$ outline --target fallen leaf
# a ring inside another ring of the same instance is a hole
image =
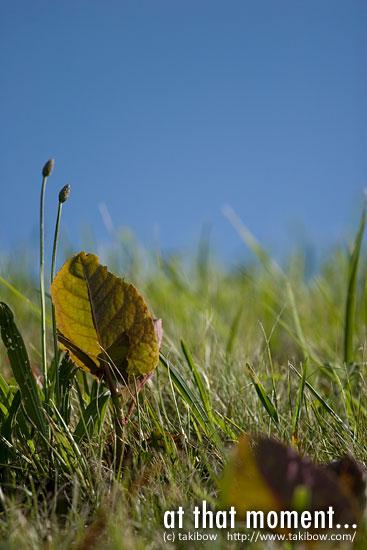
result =
[[[271,511],[295,510],[299,512],[306,511],[327,511],[331,505],[334,511],[334,524],[357,524],[361,513],[359,498],[365,487],[361,467],[351,458],[324,467],[316,464],[310,458],[300,455],[293,448],[273,439],[262,437],[250,437],[246,435],[241,437],[234,449],[222,476],[221,484],[223,504],[227,507],[235,506],[239,518],[246,518],[246,511],[262,511],[266,514]]]

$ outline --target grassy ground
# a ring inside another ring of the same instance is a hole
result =
[[[355,258],[348,249],[334,248],[320,265],[318,275],[306,281],[304,259],[302,252],[292,255],[281,272],[252,240],[245,236],[255,252],[254,260],[234,270],[224,269],[211,259],[206,242],[202,242],[198,256],[183,258],[178,255],[166,258],[144,252],[132,240],[116,235],[115,247],[103,257],[110,270],[134,283],[147,301],[154,316],[162,318],[165,332],[161,364],[140,395],[139,404],[125,430],[125,457],[119,481],[113,471],[114,430],[110,405],[96,419],[92,430],[76,442],[72,434],[81,416],[101,387],[81,371],[75,374],[70,391],[70,422],[64,424],[53,410],[49,411],[51,438],[46,445],[26,423],[22,407],[13,418],[8,439],[2,434],[1,446],[7,451],[2,471],[0,501],[0,549],[78,548],[129,549],[154,549],[179,547],[244,548],[244,543],[228,542],[220,535],[214,543],[163,543],[163,513],[182,505],[188,512],[204,499],[215,508],[218,495],[218,480],[233,442],[243,433],[272,435],[288,444],[293,440],[299,451],[322,463],[329,462],[347,452],[366,465],[367,407],[365,258],[360,258],[358,276],[354,278]],[[0,297],[13,311],[33,365],[41,366],[40,317],[23,300],[1,283]],[[1,276],[39,308],[38,284],[23,266],[2,258]],[[259,398],[247,368],[246,363],[251,365],[277,411],[279,422],[275,422]],[[2,374],[13,394],[17,389],[3,345],[0,358]],[[302,407],[296,408],[302,368],[306,363],[308,367]],[[250,546],[254,548],[292,548],[268,542]],[[48,329],[48,365],[52,364],[52,332]],[[356,548],[364,548],[367,538],[364,524]],[[3,406],[2,421],[4,426],[8,413]],[[345,350],[345,340],[349,338],[352,346]]]

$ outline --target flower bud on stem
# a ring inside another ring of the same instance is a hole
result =
[[[45,299],[44,267],[44,201],[47,178],[51,175],[54,167],[54,159],[50,159],[44,166],[42,171],[43,179],[41,191],[40,210],[40,288],[41,310],[41,322],[42,344],[42,368],[44,380],[44,387],[45,403],[48,404],[48,382],[47,363],[46,334],[46,322]]]
[[[70,192],[70,185],[66,184],[61,190],[59,194],[59,202],[56,222],[52,255],[51,276],[51,285],[55,276],[55,271],[57,248],[62,208],[63,203],[67,200]],[[53,331],[54,353],[55,379],[55,388],[56,406],[60,410],[61,402],[60,383],[59,379],[58,350],[57,331],[54,305],[52,303],[52,319]]]

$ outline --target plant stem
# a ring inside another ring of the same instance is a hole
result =
[[[116,436],[116,446],[115,465],[116,473],[118,477],[121,470],[124,451],[123,430],[124,421],[121,403],[121,396],[115,392],[111,394],[112,398],[114,414],[114,420]]]
[[[44,175],[42,185],[40,207],[40,288],[41,310],[41,320],[42,342],[42,360],[43,382],[43,386],[46,405],[48,402],[48,383],[46,350],[46,328],[45,295],[44,270],[44,203],[45,189],[47,180],[47,176]]]
[[[58,346],[56,328],[55,306],[52,303],[52,321],[53,331],[54,353],[55,382],[56,405],[59,410],[60,406],[60,383],[59,379],[58,356]],[[56,256],[60,222],[63,203],[59,201],[56,223],[54,239],[52,256],[51,277],[51,285],[54,279],[55,275]]]
[[[112,377],[108,359],[105,364],[105,372],[107,381],[110,389],[113,406],[113,411],[115,428],[116,440],[115,466],[115,470],[118,478],[121,470],[123,457],[124,453],[123,428],[126,423],[124,421],[124,417],[122,409],[122,397]]]

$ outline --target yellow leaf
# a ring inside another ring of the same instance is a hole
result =
[[[223,473],[221,484],[222,493],[221,495],[223,504],[228,507],[234,506],[239,517],[243,518],[248,510],[260,510],[267,512],[280,509],[280,502],[270,490],[266,482],[259,469],[255,455],[251,446],[251,440],[247,435],[243,435],[236,446],[232,450],[232,455]]]
[[[129,375],[145,375],[153,371],[157,366],[159,357],[158,343],[153,321],[145,301],[133,285],[112,274],[98,262],[98,256],[81,252],[65,263],[56,276],[51,287],[52,300],[54,305],[60,345],[63,349],[68,350],[73,361],[81,368],[101,379],[106,374],[111,374],[114,380],[125,385]]]
[[[249,511],[261,511],[266,514],[272,511],[292,510],[301,513],[305,510],[312,512],[326,512],[332,508],[334,516],[334,527],[337,523],[350,525],[357,524],[362,510],[358,500],[365,489],[362,470],[350,457],[323,467],[313,462],[310,458],[298,454],[292,447],[286,446],[277,440],[259,436],[250,437],[244,434],[235,447],[223,473],[221,481],[222,502],[226,507],[235,506],[238,518],[244,519]]]

